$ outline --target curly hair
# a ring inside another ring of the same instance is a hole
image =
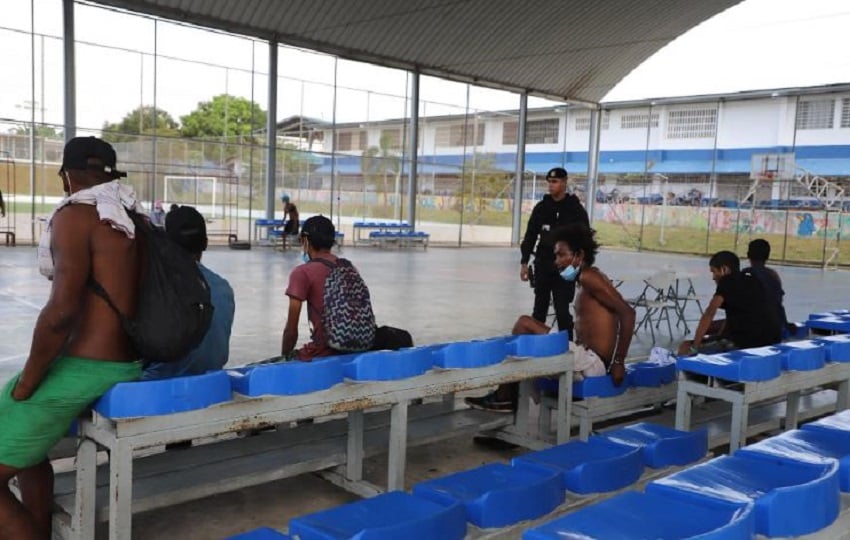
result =
[[[551,240],[552,244],[559,242],[565,242],[573,253],[583,252],[585,261],[589,267],[594,264],[600,245],[595,238],[596,231],[593,229],[583,224],[576,223],[558,227],[551,232]]]

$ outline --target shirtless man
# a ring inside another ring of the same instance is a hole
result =
[[[107,189],[106,184],[125,174],[115,170],[115,153],[110,145],[93,137],[78,137],[66,144],[60,176],[67,197],[48,224],[53,275],[50,296],[36,321],[30,354],[21,373],[8,382],[0,395],[0,539],[49,539],[51,535],[51,514],[53,494],[53,472],[47,457],[48,450],[66,433],[71,422],[91,403],[116,383],[138,379],[142,367],[135,359],[119,320],[109,306],[86,285],[90,276],[100,282],[123,312],[131,314],[135,312],[139,264],[136,243],[120,225],[102,219],[110,200],[93,196],[101,192],[113,195],[113,210],[123,210],[114,194],[123,188],[128,195],[133,192],[124,186]],[[22,496],[21,503],[10,492],[8,482],[16,475]]]
[[[635,311],[622,297],[610,281],[594,264],[599,245],[595,240],[595,231],[582,224],[571,224],[555,229],[551,234],[554,242],[555,264],[562,279],[576,282],[575,317],[575,344],[571,348],[574,354],[574,371],[576,379],[580,380],[585,377],[601,376],[608,372],[617,386],[621,385],[625,374],[625,358],[628,352],[635,324]],[[506,412],[511,412],[515,408],[517,384],[503,385],[493,393],[480,398],[466,398],[467,404],[476,408]],[[551,328],[527,315],[522,315],[513,327],[513,334],[548,334]]]

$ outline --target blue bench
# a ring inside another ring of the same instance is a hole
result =
[[[379,247],[385,247],[392,244],[402,247],[417,245],[421,245],[426,250],[431,235],[422,231],[402,230],[396,231],[388,230],[386,231],[373,231],[369,233],[369,239],[372,244]]]

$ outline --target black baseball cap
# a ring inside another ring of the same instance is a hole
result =
[[[126,172],[119,171],[115,168],[117,159],[115,149],[107,142],[93,136],[72,138],[64,147],[62,165],[60,169],[60,173],[70,170],[97,170],[106,173],[110,178],[115,179],[127,176]]]
[[[202,215],[193,207],[184,205],[172,210],[166,214],[165,227],[167,235],[176,243],[191,253],[200,253],[206,250],[208,241],[206,227],[206,222]]]
[[[560,167],[556,167],[549,170],[546,175],[546,179],[556,179],[554,178],[566,180],[568,177],[568,173],[564,168]]]
[[[300,235],[303,237],[307,237],[319,239],[323,239],[327,242],[333,242],[335,239],[335,229],[331,220],[324,216],[318,215],[307,219],[301,229]]]

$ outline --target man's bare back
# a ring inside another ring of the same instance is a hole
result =
[[[80,233],[90,238],[90,276],[102,285],[121,312],[133,317],[135,311],[139,274],[139,259],[137,243],[99,220],[95,207],[87,205],[72,205],[58,213],[54,220],[67,212],[66,220],[83,229]],[[82,303],[77,322],[68,340],[67,354],[97,360],[126,361],[135,360],[126,335],[117,316],[103,299],[96,295],[90,287],[86,286],[82,296]]]

